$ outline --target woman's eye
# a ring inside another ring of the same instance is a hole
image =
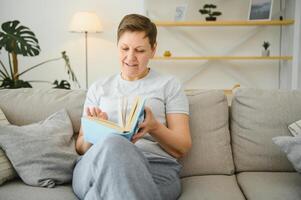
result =
[[[137,50],[137,52],[141,53],[145,52],[145,50]]]
[[[122,48],[123,51],[127,51],[129,49],[127,48]]]

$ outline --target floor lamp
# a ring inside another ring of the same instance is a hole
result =
[[[69,29],[71,32],[80,33],[84,33],[85,35],[85,63],[86,83],[86,89],[88,89],[88,40],[88,33],[98,33],[102,31],[102,27],[99,18],[96,14],[95,12],[78,12],[73,15],[70,25]]]

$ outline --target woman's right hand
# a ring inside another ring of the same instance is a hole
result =
[[[87,115],[90,117],[96,117],[102,119],[108,120],[108,116],[106,112],[103,112],[100,108],[96,107],[87,107],[86,110]]]
[[[93,145],[90,143],[85,141],[83,136],[84,134],[82,130],[82,128],[80,128],[79,135],[76,142],[76,151],[81,155],[82,155]],[[102,111],[102,110],[97,107],[88,107],[85,109],[87,116],[92,117],[96,117],[98,118],[107,120],[108,118],[108,117],[107,113]]]

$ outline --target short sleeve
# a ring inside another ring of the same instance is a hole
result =
[[[166,114],[171,113],[181,113],[189,115],[189,105],[187,97],[184,92],[182,85],[178,79],[172,78],[168,83],[166,87],[165,93],[166,113]]]
[[[99,106],[99,99],[101,95],[99,89],[96,85],[97,84],[93,84],[88,90],[85,101],[83,111],[83,116],[86,116],[87,115],[86,110],[87,107],[95,107]]]

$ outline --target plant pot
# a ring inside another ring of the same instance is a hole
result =
[[[216,21],[216,17],[206,17],[206,19],[205,17],[206,21]]]
[[[265,56],[270,56],[270,50],[268,49],[263,49],[262,52],[262,56],[267,57]]]

